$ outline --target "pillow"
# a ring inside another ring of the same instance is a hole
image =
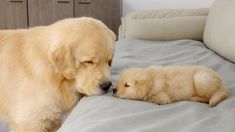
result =
[[[168,10],[160,9],[162,10],[148,11],[139,11],[130,13],[125,17],[124,18],[122,24],[122,29],[123,37],[126,38],[136,39],[157,40],[170,40],[187,39],[200,40],[200,42],[203,38],[203,33],[206,20],[209,10],[207,9],[166,9]]]
[[[213,5],[209,13],[208,19],[206,23],[204,34],[204,39],[203,37],[204,42],[207,46],[209,48],[213,50],[225,58],[233,62],[235,62],[235,14],[234,16],[235,10],[235,0],[216,0]]]

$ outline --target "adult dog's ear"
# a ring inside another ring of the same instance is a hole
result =
[[[115,42],[117,38],[114,32],[106,26],[104,25],[105,30],[106,30],[111,37],[113,42]]]
[[[53,45],[49,52],[49,59],[51,63],[54,67],[56,71],[57,72],[61,73],[66,79],[73,79],[75,77],[76,71],[75,63],[73,58],[74,58],[72,51],[72,50],[69,46],[61,45]]]

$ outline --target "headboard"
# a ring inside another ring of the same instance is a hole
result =
[[[168,9],[185,9],[202,8],[210,8],[212,5],[214,1],[215,0],[122,0],[122,9],[123,7],[122,13],[124,17],[127,13],[134,11],[145,10]]]

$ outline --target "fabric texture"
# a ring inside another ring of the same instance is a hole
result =
[[[0,132],[9,132],[8,125],[7,123],[0,118]]]
[[[208,47],[224,57],[229,60],[235,62],[235,14],[234,16],[235,10],[235,0],[216,0],[213,5],[210,11],[207,22],[206,23],[204,35],[204,42]]]
[[[147,11],[141,11],[133,12],[124,17],[122,21],[122,29],[121,29],[123,34],[121,34],[123,38],[135,39],[154,40],[169,40],[190,39],[202,41],[204,28],[207,17],[209,10],[210,9],[170,9],[166,10],[162,9],[163,10]]]
[[[113,62],[113,65],[111,69],[113,84],[117,81],[120,72],[124,69],[130,67],[146,67],[153,64],[164,65],[202,65],[212,68],[217,71],[225,83],[225,85],[229,90],[230,95],[229,98],[223,101],[213,108],[210,108],[207,104],[194,102],[184,101],[166,105],[160,105],[139,101],[121,99],[113,97],[109,94],[98,96],[84,97],[76,106],[69,115],[58,132],[158,132],[234,132],[235,128],[235,68],[235,64],[228,61],[205,47],[204,44],[198,41],[189,40],[169,41],[164,42],[160,41],[127,40],[126,40],[125,39],[116,43],[116,51]]]

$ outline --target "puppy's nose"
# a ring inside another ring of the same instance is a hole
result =
[[[104,91],[107,92],[109,89],[111,85],[112,87],[112,85],[111,81],[107,82],[106,82],[102,84],[100,84],[100,88]]]
[[[117,89],[115,87],[113,90],[113,93],[116,93],[117,91]]]

